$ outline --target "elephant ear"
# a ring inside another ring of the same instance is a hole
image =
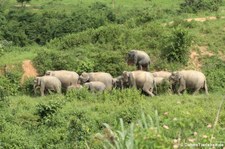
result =
[[[130,86],[133,87],[131,86],[136,86],[135,80],[134,76],[132,72],[131,72],[127,75],[129,75],[128,80]]]
[[[88,82],[90,78],[88,73],[84,72],[83,72],[80,77],[82,82]]]
[[[38,86],[41,86],[41,78],[39,77],[37,77],[36,80]]]
[[[52,75],[51,74],[51,71],[46,71],[45,75],[48,76]]]

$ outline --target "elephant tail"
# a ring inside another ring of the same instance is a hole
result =
[[[154,78],[153,82],[155,90],[155,94],[157,95],[157,87],[155,79]]]
[[[208,95],[208,88],[206,80],[205,79],[204,84],[205,93]]]

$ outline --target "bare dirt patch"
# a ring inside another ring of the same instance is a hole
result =
[[[187,67],[191,67],[193,69],[197,70],[201,70],[201,65],[202,67],[201,60],[200,62],[199,57],[203,56],[207,56],[210,57],[214,55],[215,55],[215,54],[209,51],[207,46],[199,46],[195,47],[195,49],[198,48],[196,49],[200,49],[196,51],[196,50],[193,49],[190,54],[189,59],[189,66]]]
[[[215,20],[218,18],[214,16],[212,16],[210,17],[196,18],[192,18],[184,19],[188,22],[194,21],[203,22],[209,20]]]
[[[21,84],[23,84],[25,80],[26,80],[31,77],[36,77],[38,75],[37,71],[34,67],[31,61],[32,60],[24,60],[22,66],[24,72],[21,79]]]

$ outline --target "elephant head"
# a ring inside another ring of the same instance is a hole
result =
[[[112,83],[114,88],[124,89],[123,88],[125,87],[123,81],[123,76],[118,76],[117,78],[113,78],[113,83]]]
[[[185,80],[184,79],[183,75],[178,72],[173,72],[169,78],[169,81],[174,85],[179,85],[177,84],[181,85],[184,85]]]
[[[40,77],[36,77],[34,80],[33,88],[36,95],[36,89],[41,86],[41,78]]]
[[[124,71],[122,77],[122,81],[124,85],[125,83],[126,87],[130,87],[135,84],[134,80],[134,76],[133,76],[132,72],[130,72]]]
[[[131,50],[127,55],[127,63],[128,65],[132,65],[135,64],[135,59],[134,61],[135,57],[135,56],[137,52],[135,50]]]
[[[88,73],[84,72],[79,76],[78,83],[84,84],[82,83],[84,83],[89,81],[90,77]]]
[[[46,71],[45,75],[48,76],[53,75],[52,72],[53,71]]]

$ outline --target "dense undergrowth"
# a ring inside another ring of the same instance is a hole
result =
[[[185,0],[181,3],[175,2],[176,8],[165,8],[155,1],[146,1],[142,8],[118,7],[113,8],[108,4],[100,2],[88,4],[81,3],[66,11],[54,9],[63,1],[52,1],[41,7],[33,6],[23,8],[12,6],[12,2],[2,0],[5,2],[0,4],[0,109],[0,148],[108,148],[167,148],[171,148],[192,143],[218,143],[224,143],[224,119],[225,117],[223,105],[217,125],[214,124],[224,89],[224,48],[225,44],[224,23],[221,13],[225,2],[214,0],[203,0],[190,2]],[[121,90],[115,90],[101,94],[93,94],[85,90],[72,91],[62,95],[49,95],[42,97],[33,93],[33,77],[28,80],[22,85],[20,81],[22,74],[21,62],[25,59],[32,59],[34,64],[38,71],[39,75],[43,75],[45,71],[50,69],[55,70],[61,69],[72,70],[78,73],[96,71],[107,71],[115,77],[121,74],[125,70],[134,70],[136,67],[128,66],[125,62],[126,52],[132,49],[138,49],[146,51],[150,56],[152,63],[149,71],[164,70],[172,71],[183,69],[199,69],[206,75],[210,96],[201,95],[193,96],[186,94],[182,96],[173,95],[163,86],[158,86],[158,96],[151,98],[143,95],[138,91],[133,89]],[[202,15],[213,14],[217,15],[217,20],[209,20],[204,22],[184,21],[188,16],[200,16]],[[192,51],[198,52],[198,62],[201,67],[197,68],[191,64],[193,60],[189,58]],[[205,47],[206,51],[201,51],[199,47]],[[206,54],[211,51],[211,56]]]

